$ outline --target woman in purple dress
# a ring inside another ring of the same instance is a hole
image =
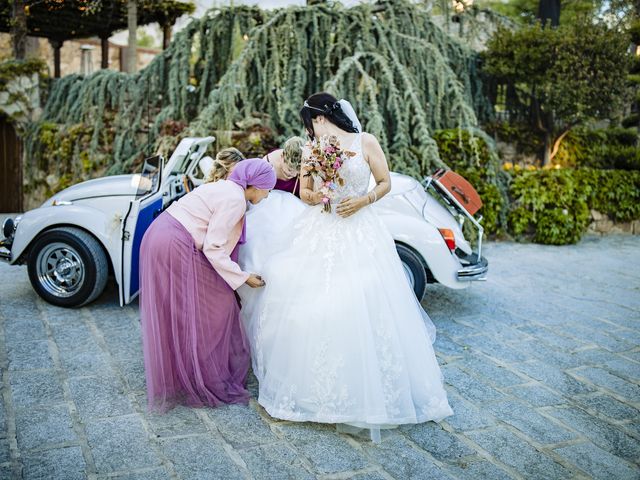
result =
[[[223,403],[247,403],[249,395],[245,387],[249,363],[249,350],[245,334],[239,319],[239,307],[234,291],[245,284],[253,288],[265,285],[260,276],[242,270],[233,259],[239,243],[244,241],[244,218],[248,201],[257,205],[277,183],[274,168],[262,159],[248,159],[236,164],[228,179],[202,185],[173,204],[153,222],[143,238],[140,255],[141,281],[140,306],[144,357],[149,409],[163,412],[179,403],[191,406],[217,406]]]
[[[276,183],[275,190],[285,191],[293,194],[298,197],[300,196],[299,175],[302,158],[302,150],[306,142],[302,137],[292,137],[285,142],[282,149],[276,150],[266,155],[264,159],[273,165],[278,179]]]

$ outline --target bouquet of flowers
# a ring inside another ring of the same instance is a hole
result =
[[[308,171],[304,176],[310,176],[315,180],[319,179],[321,183],[320,191],[324,194],[322,199],[324,212],[331,212],[331,200],[335,196],[334,191],[340,186],[344,186],[344,181],[340,174],[340,170],[347,159],[356,155],[353,151],[341,150],[339,142],[335,135],[321,137],[319,140],[314,140],[311,145],[311,152],[306,165]]]

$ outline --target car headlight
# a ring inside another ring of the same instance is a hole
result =
[[[14,236],[17,226],[18,220],[19,222],[20,217],[17,217],[15,220],[9,217],[4,220],[2,227],[2,231],[5,238],[10,239]]]

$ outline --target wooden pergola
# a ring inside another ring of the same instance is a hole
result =
[[[54,77],[60,77],[60,50],[65,40],[97,37],[101,39],[101,68],[108,68],[109,48],[108,38],[115,32],[127,29],[127,0],[28,0],[24,2],[27,28],[26,35],[48,39],[54,51]],[[195,8],[193,4],[172,0],[137,0],[137,25],[144,25],[158,23],[163,31],[163,49],[170,43],[171,28],[177,19],[184,14],[192,13]],[[0,0],[0,32],[11,33],[13,16],[13,0]]]

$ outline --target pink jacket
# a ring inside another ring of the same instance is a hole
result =
[[[167,212],[180,222],[192,236],[197,248],[202,251],[218,274],[235,290],[247,281],[250,273],[243,272],[238,264],[230,259],[230,255],[237,244],[241,234],[246,210],[246,201],[243,188],[233,182],[226,180],[201,185],[168,207]]]

